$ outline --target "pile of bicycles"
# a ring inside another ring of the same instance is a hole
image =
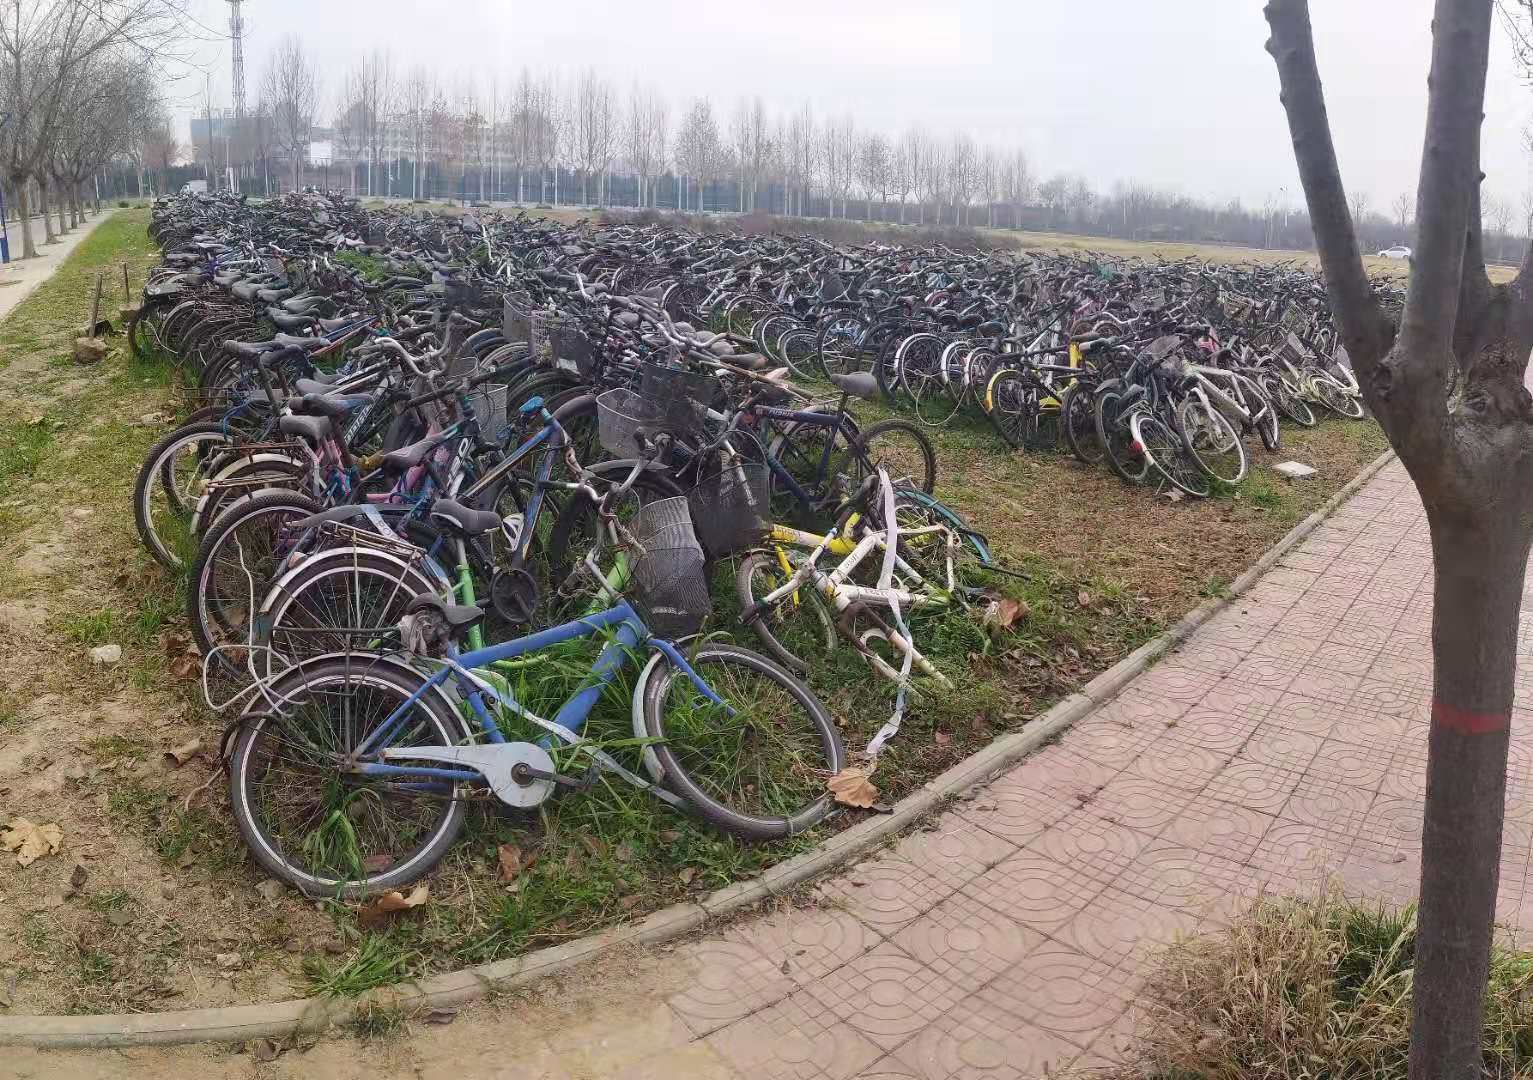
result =
[[[799,834],[836,811],[829,784],[850,762],[836,722],[804,679],[824,654],[846,648],[899,687],[895,715],[865,752],[870,761],[897,729],[907,688],[951,680],[919,647],[916,614],[967,605],[992,558],[985,540],[933,496],[938,462],[920,425],[901,419],[859,424],[853,403],[883,394],[872,374],[834,371],[822,395],[792,385],[791,370],[749,347],[750,337],[689,322],[676,281],[636,266],[676,262],[675,245],[632,231],[593,245],[586,234],[527,220],[433,222],[311,191],[260,204],[206,195],[157,203],[151,230],[165,251],[133,321],[129,344],[140,360],[172,364],[193,407],[145,456],[134,491],[134,517],[147,551],[183,578],[209,702],[236,715],[226,747],[232,816],[264,868],[310,895],[358,896],[416,880],[447,853],[475,799],[524,812],[605,783],[624,782],[744,840],[767,841]],[[730,611],[767,656],[705,634],[714,611]],[[626,700],[614,733],[611,698]]]

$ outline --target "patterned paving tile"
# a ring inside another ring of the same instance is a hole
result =
[[[1205,698],[1205,703],[1195,708],[1179,720],[1171,730],[1178,741],[1212,752],[1227,759],[1233,756],[1258,729],[1260,718],[1246,717],[1208,705]]]
[[[1026,953],[1046,940],[1040,932],[978,903],[967,894],[959,893],[890,938],[892,943],[966,992],[978,989],[1017,963]]]
[[[1241,749],[1237,761],[1250,762],[1304,773],[1318,752],[1323,741],[1318,735],[1280,728],[1268,728],[1254,734]]]
[[[1111,966],[1062,944],[1048,943],[1027,954],[1018,964],[976,995],[1025,1022],[1060,1035],[1085,1050],[1099,1029],[1115,1021],[1127,1008],[1129,996],[1125,978]]]
[[[1074,815],[1057,824],[1030,843],[1029,848],[1062,865],[1068,866],[1079,873],[1105,884],[1117,878],[1140,851],[1152,841],[1153,835],[1084,813]]]
[[[1060,942],[1091,958],[1116,966],[1141,959],[1150,952],[1193,930],[1199,921],[1197,915],[1180,909],[1152,903],[1139,895],[1109,886],[1056,935]]]
[[[1356,835],[1373,800],[1374,794],[1367,790],[1308,775],[1298,785],[1279,816],[1283,818],[1313,825],[1326,831],[1350,838]]]
[[[706,1038],[707,1045],[729,1061],[743,1076],[768,1080],[847,1080],[858,1075],[882,1055],[880,1048],[841,1020],[804,990]]]
[[[863,955],[808,987],[808,991],[838,1018],[887,1051],[895,1048],[955,1005],[964,996],[963,991],[934,968],[928,966],[888,942]]]
[[[1114,722],[1103,721],[1093,716],[1067,733],[1063,740],[1063,746],[1072,752],[1115,772],[1120,772],[1157,743],[1158,735],[1154,730],[1147,728],[1126,728]]]
[[[776,965],[781,973],[800,986],[823,976],[878,944],[882,940],[873,930],[846,911],[833,908],[812,908],[781,911],[770,916],[738,924],[725,931],[725,938],[746,942]]]
[[[1199,746],[1183,743],[1184,735],[1179,727],[1170,731],[1161,744],[1148,750],[1124,771],[1125,776],[1147,780],[1153,783],[1192,792],[1201,791],[1221,768],[1229,756]]]
[[[1179,814],[1191,800],[1194,794],[1184,789],[1170,788],[1151,780],[1124,775],[1111,782],[1091,804],[1090,813],[1106,821],[1150,835],[1156,835]]]
[[[1080,1044],[1030,1023],[1001,1008],[985,990],[963,1000],[891,1056],[909,1075],[926,1080],[1030,1080],[1059,1070],[1081,1054]]]
[[[950,816],[938,820],[933,827],[919,830],[901,839],[894,849],[895,855],[912,863],[955,889],[967,883],[1017,851],[1017,845],[962,818]]]
[[[1222,856],[1181,846],[1168,841],[1157,841],[1140,853],[1114,884],[1117,889],[1136,895],[1155,905],[1193,913],[1201,913],[1230,895],[1249,888],[1254,880],[1247,868]]]
[[[889,857],[860,864],[819,888],[818,895],[822,901],[843,906],[845,910],[880,933],[887,934],[924,914],[954,892],[957,888],[905,860]]]
[[[681,946],[678,950],[697,970],[685,990],[672,996],[667,1002],[694,1036],[703,1036],[787,997],[794,989],[793,984],[772,961],[747,942],[710,939]]]
[[[1270,814],[1204,797],[1195,801],[1161,833],[1163,839],[1187,848],[1242,863],[1248,858],[1275,820]]]
[[[986,831],[1016,844],[1025,843],[1071,812],[1079,809],[1079,805],[1039,791],[1022,788],[997,788],[993,786],[978,794],[973,800],[959,804],[958,815],[964,820]]]
[[[1236,761],[1225,768],[1213,779],[1203,793],[1205,797],[1273,815],[1280,811],[1297,786],[1303,773],[1252,762]]]
[[[961,893],[1025,927],[1046,933],[1061,927],[1105,888],[1105,883],[1073,866],[1063,865],[1041,854],[1025,850],[988,871],[965,888]]]

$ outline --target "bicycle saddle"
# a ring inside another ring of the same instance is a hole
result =
[[[386,453],[379,461],[380,467],[390,472],[401,473],[420,464],[426,457],[441,441],[438,436],[431,436],[417,442]]]
[[[374,396],[365,394],[344,395],[322,392],[318,394],[311,393],[289,400],[288,406],[295,411],[306,414],[338,418],[343,417],[353,410],[372,401]]]
[[[876,400],[882,395],[875,376],[866,372],[856,372],[852,373],[831,373],[828,380],[839,389],[848,394],[866,400]]]
[[[758,371],[777,366],[775,362],[758,353],[745,353],[721,357],[722,360],[732,365],[752,371]]]
[[[331,431],[329,418],[321,416],[286,415],[279,418],[278,423],[279,431],[285,435],[300,437],[317,447],[330,436]]]
[[[448,527],[466,536],[478,536],[498,529],[501,523],[500,516],[493,512],[476,510],[450,499],[438,499],[432,505],[430,516],[437,523]]]

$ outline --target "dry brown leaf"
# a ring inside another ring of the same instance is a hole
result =
[[[948,733],[937,730],[934,734],[934,744],[939,747],[946,747],[950,745],[953,737]]]
[[[391,890],[380,895],[361,906],[357,911],[358,921],[362,925],[372,927],[387,921],[389,916],[399,912],[414,909],[424,904],[429,898],[429,886],[422,884],[413,889],[408,895],[398,890]]]
[[[879,793],[878,788],[871,782],[868,770],[853,766],[848,766],[829,779],[827,786],[836,801],[844,805],[861,808],[871,807],[877,800]]]
[[[581,843],[589,855],[593,857],[601,857],[606,855],[609,849],[606,842],[597,837],[587,834],[581,834],[579,838]]]
[[[685,885],[690,886],[696,878],[697,872],[696,868],[692,867],[685,867],[678,874],[678,879]]]
[[[21,866],[28,866],[39,858],[56,853],[62,844],[62,832],[57,824],[38,825],[24,818],[16,818],[6,830],[0,832],[0,846],[9,851],[15,851],[17,864]]]
[[[514,882],[525,868],[522,851],[518,845],[510,844],[500,844],[497,850],[498,857],[499,877],[502,882],[509,883]]]
[[[189,741],[166,751],[164,755],[164,762],[167,767],[174,769],[183,766],[201,751],[203,744],[200,738],[194,738]]]
[[[1090,608],[1094,602],[1093,594],[1087,590],[1083,589],[1078,592],[1077,598],[1079,606],[1083,608]]]
[[[642,896],[635,894],[619,897],[618,904],[623,911],[630,911],[642,901]]]

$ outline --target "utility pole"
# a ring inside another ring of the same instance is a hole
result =
[[[234,132],[242,141],[241,152],[243,156],[246,148],[243,140],[246,100],[243,49],[244,25],[241,5],[243,0],[226,0],[230,4],[231,70],[231,93],[234,112]],[[232,191],[234,187],[233,173],[228,160],[228,142],[226,137],[226,170]]]

